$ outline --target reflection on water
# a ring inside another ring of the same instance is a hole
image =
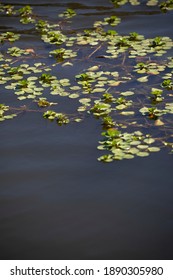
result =
[[[0,259],[139,259],[172,259],[173,209],[172,202],[173,192],[172,165],[173,161],[172,157],[163,151],[144,159],[137,158],[131,161],[116,162],[112,164],[101,164],[96,161],[99,152],[96,148],[100,132],[98,124],[88,117],[82,125],[72,124],[66,127],[58,127],[54,124],[49,123],[34,114],[25,113],[10,122],[1,124],[1,142],[0,149],[1,157],[0,218]],[[130,7],[129,11],[138,11],[138,14],[128,14],[126,9],[122,7],[118,11],[122,13],[123,23],[118,28],[123,33],[134,31],[143,33],[147,36],[170,35],[172,31],[169,25],[172,14],[170,13],[166,18],[159,13],[151,16],[147,13],[139,16],[139,7]],[[108,1],[94,0],[89,6],[87,1],[77,1],[76,5],[81,19],[73,24],[76,29],[82,24],[87,27],[91,26],[94,20],[100,17],[104,9],[110,14],[112,5]],[[48,17],[55,17],[59,10],[73,6],[73,1],[63,1],[63,4],[51,0],[48,6],[44,6],[48,1],[37,1],[38,11]],[[14,24],[0,19],[0,30],[2,31],[8,28],[19,28],[14,17]],[[148,11],[155,11],[154,7],[144,8]],[[33,39],[37,45],[37,39],[33,33]],[[6,100],[10,100],[11,96],[5,96]],[[21,4],[20,0],[12,3]],[[28,43],[33,44],[32,40]]]

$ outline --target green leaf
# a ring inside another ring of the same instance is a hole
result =
[[[27,99],[26,98],[25,96],[20,96],[16,99],[23,100]]]
[[[144,76],[139,78],[138,77],[137,81],[142,82],[147,82],[148,80],[148,76]]]
[[[158,147],[150,147],[147,149],[151,152],[156,152],[160,151],[160,148]]]
[[[125,96],[129,96],[134,95],[134,92],[130,91],[125,91],[127,92],[121,92],[121,95]]]
[[[155,142],[155,139],[151,138],[148,138],[144,139],[144,142],[147,144],[151,144]]]
[[[75,94],[71,94],[67,97],[74,99],[79,97],[79,94],[77,94],[73,93]]]
[[[148,152],[139,152],[138,151],[137,156],[141,157],[145,157],[150,155],[149,154]]]

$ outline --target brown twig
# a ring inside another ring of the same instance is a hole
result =
[[[100,44],[87,58],[89,58],[101,48],[102,44]]]

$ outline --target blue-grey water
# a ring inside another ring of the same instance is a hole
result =
[[[1,123],[0,152],[0,259],[173,259],[173,246],[173,157],[163,150],[159,153],[154,153],[146,158],[139,158],[106,164],[98,163],[97,158],[101,153],[96,149],[101,133],[99,123],[89,117],[81,124],[73,123],[67,126],[60,127],[43,119],[40,114],[27,112],[21,114],[13,120]],[[127,5],[116,10],[117,15],[122,18],[122,23],[117,28],[118,32],[124,34],[134,31],[149,37],[154,37],[160,35],[172,36],[173,13],[162,14],[156,7],[136,6]],[[19,5],[23,3],[34,4],[41,15],[53,20],[58,13],[67,8],[75,8],[80,17],[73,21],[73,28],[77,29],[91,27],[94,21],[107,15],[111,15],[114,11],[110,2],[105,0],[79,1],[74,2],[69,0],[63,1],[54,0],[26,1],[13,0],[1,2]],[[8,30],[20,30],[26,34],[24,42],[28,46],[39,46],[39,40],[31,30],[27,32],[28,26],[21,26],[14,16],[10,22],[6,17],[1,17],[0,22],[0,31],[4,32]],[[3,101],[13,102],[11,95],[2,96]]]

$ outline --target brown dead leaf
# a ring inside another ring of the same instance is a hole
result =
[[[158,118],[155,122],[156,127],[157,126],[160,126],[164,125],[164,122],[163,122],[159,119]]]
[[[35,53],[34,49],[26,49],[25,51],[29,53]]]

